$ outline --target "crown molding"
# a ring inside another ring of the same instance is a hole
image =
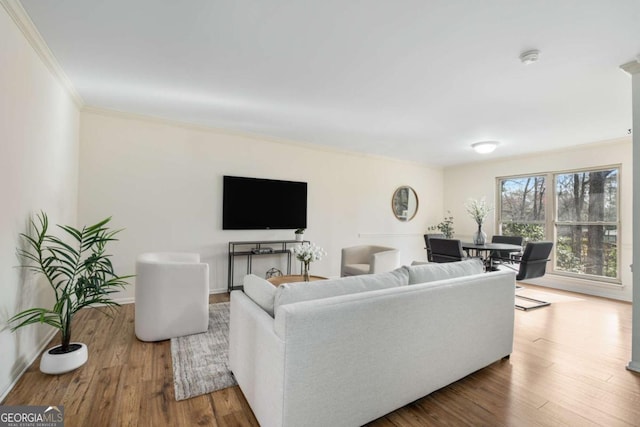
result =
[[[634,60],[620,66],[621,69],[628,73],[632,75],[636,74],[640,74],[640,63],[638,60]]]
[[[81,109],[81,113],[91,114],[118,118],[128,120],[134,120],[180,128],[223,135],[245,138],[255,139],[268,142],[313,150],[357,157],[374,159],[399,163],[432,170],[441,170],[442,166],[436,166],[425,163],[386,156],[349,150],[307,142],[297,141],[279,137],[245,131],[218,127],[211,125],[202,124],[137,113],[130,112],[107,108],[86,105]]]
[[[45,65],[67,92],[79,110],[85,105],[83,100],[62,68],[49,48],[21,3],[17,0],[0,0],[1,4]]]

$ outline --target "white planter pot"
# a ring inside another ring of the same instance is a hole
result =
[[[295,234],[295,240],[301,242],[303,241],[304,237],[304,235],[302,234]]]
[[[72,371],[78,368],[87,362],[88,358],[88,350],[86,344],[73,342],[72,345],[77,344],[81,346],[78,349],[69,353],[59,354],[51,354],[50,351],[60,346],[57,346],[47,349],[42,355],[40,363],[40,369],[42,373],[56,375]]]

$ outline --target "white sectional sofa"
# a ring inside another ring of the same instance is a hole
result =
[[[483,273],[482,264],[475,259],[456,263],[419,265],[397,269],[392,272],[306,283],[286,284],[277,288],[255,276],[246,276],[244,292],[235,290],[231,295],[229,365],[261,426],[359,426],[384,415],[509,355],[513,344],[515,274],[510,271]]]

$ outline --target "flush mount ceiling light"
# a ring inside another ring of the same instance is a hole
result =
[[[496,148],[499,142],[495,141],[480,141],[482,142],[477,142],[472,144],[471,147],[478,153],[485,154],[493,152]]]
[[[541,51],[533,49],[535,50],[529,50],[522,53],[521,54],[519,58],[523,64],[528,65],[538,61],[540,53],[540,52]]]

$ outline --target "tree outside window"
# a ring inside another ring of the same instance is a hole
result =
[[[528,177],[522,177],[508,178],[500,180],[501,191],[500,216],[500,226],[501,234],[509,236],[522,236],[526,242],[544,240],[545,236],[545,176],[532,176]]]
[[[618,240],[618,169],[611,169],[559,174],[555,176],[557,204],[556,223],[556,270],[573,273],[617,278],[618,264],[617,248]]]

